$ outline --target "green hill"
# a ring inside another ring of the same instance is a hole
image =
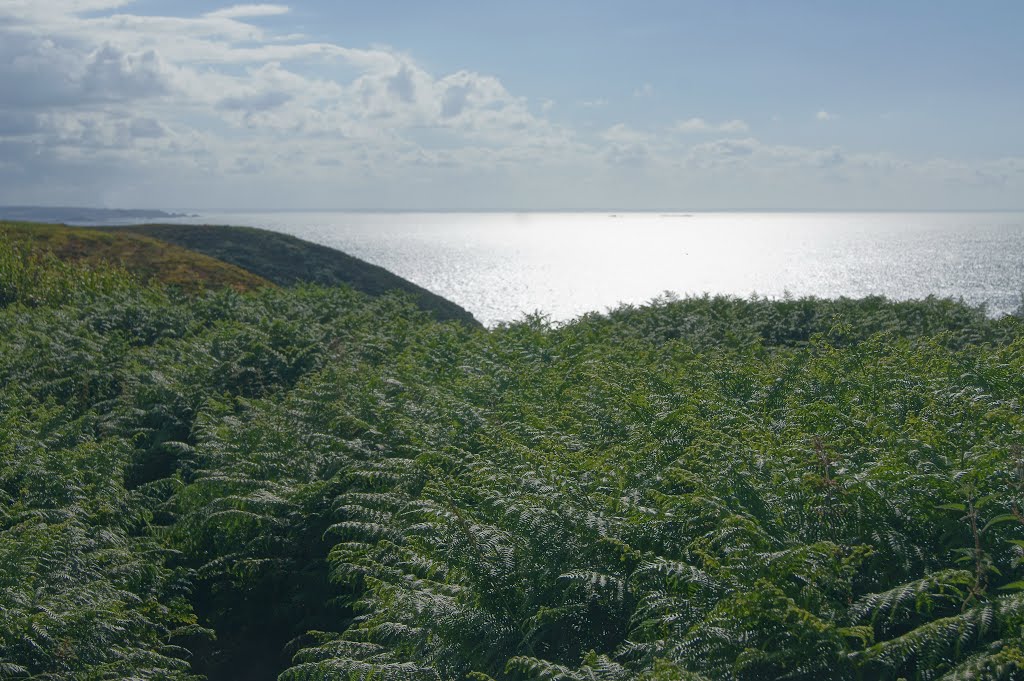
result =
[[[143,280],[178,286],[187,290],[195,290],[201,287],[213,288],[228,287],[241,291],[272,285],[270,281],[240,267],[192,250],[178,246],[139,233],[106,231],[61,225],[10,221],[0,221],[0,237],[29,250],[49,251],[62,260],[97,265],[101,263],[117,265]]]
[[[301,281],[326,285],[346,284],[369,295],[379,295],[396,289],[411,294],[420,308],[432,312],[439,320],[457,320],[475,326],[480,326],[470,313],[456,304],[384,269],[337,250],[272,231],[246,227],[160,224],[107,229],[111,232],[127,231],[151,237],[202,253],[238,266],[280,285],[290,285]]]

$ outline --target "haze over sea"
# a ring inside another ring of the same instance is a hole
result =
[[[625,303],[641,304],[667,291],[682,295],[716,294],[781,296],[856,297],[878,294],[901,300],[935,295],[987,306],[989,314],[1000,315],[1016,311],[1024,288],[1024,212],[830,213],[420,213],[283,212],[277,213],[211,213],[176,221],[263,227],[329,246],[384,267],[465,307],[487,326],[539,311],[558,321]]]

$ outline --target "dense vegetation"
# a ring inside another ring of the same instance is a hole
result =
[[[123,272],[58,261],[0,244],[0,678],[309,679],[955,679],[1024,677],[1024,448],[1024,331],[1018,318],[987,319],[982,311],[948,301],[665,299],[556,326],[534,316],[490,331],[435,320],[401,296],[368,297],[347,288],[266,288],[243,294],[228,289],[195,295],[139,283]]]

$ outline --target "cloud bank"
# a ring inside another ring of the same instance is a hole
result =
[[[265,26],[290,11],[281,4],[236,4],[189,17],[134,14],[131,0],[0,0],[0,193],[0,203],[55,203],[209,209],[563,209],[760,208],[942,207],[995,204],[1024,185],[1024,164],[1016,157],[966,163],[946,159],[904,160],[885,154],[772,143],[756,137],[757,126],[735,117],[714,122],[695,115],[660,126],[625,120],[599,129],[571,117],[570,110],[595,110],[509,91],[499,76],[466,68],[449,73],[432,73],[411,56],[391,47],[360,48],[277,33]],[[647,100],[655,88],[646,84],[636,94]],[[823,122],[835,117],[821,110],[814,118]],[[607,111],[611,95],[597,99]]]

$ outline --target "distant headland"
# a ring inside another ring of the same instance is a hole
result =
[[[180,213],[173,213],[152,209],[116,209],[60,206],[0,206],[0,219],[20,221],[35,221],[53,223],[87,223],[94,224],[114,222],[157,220],[192,216]]]

